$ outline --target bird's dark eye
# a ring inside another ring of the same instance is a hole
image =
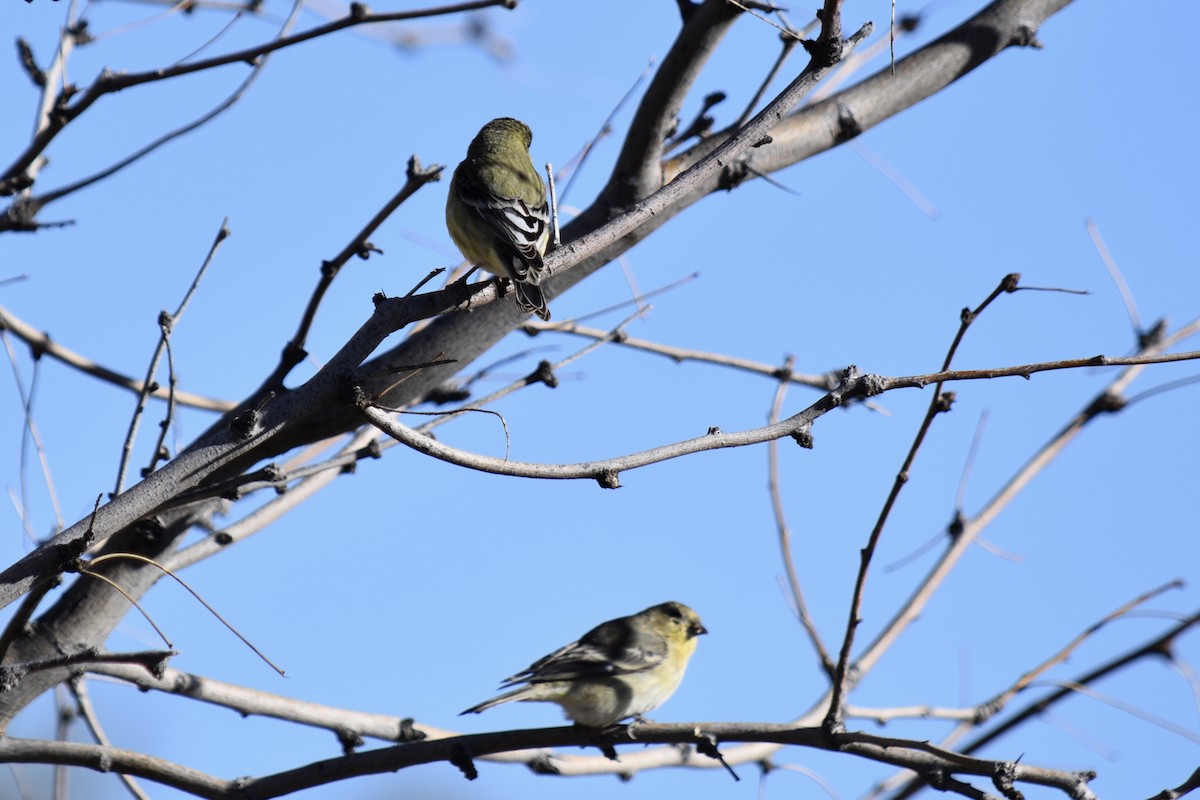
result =
[[[681,619],[682,615],[681,611],[675,606],[671,606],[666,609],[666,613],[668,617],[675,619]]]

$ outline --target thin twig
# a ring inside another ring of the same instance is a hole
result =
[[[167,637],[162,629],[157,625],[149,614],[136,599],[117,583],[103,574],[91,571],[85,566],[81,566],[75,571],[82,575],[86,575],[107,584],[119,593],[135,607],[155,632],[169,648],[174,648],[173,644]]]
[[[1093,635],[1108,624],[1129,614],[1133,609],[1166,592],[1183,588],[1184,581],[1177,579],[1143,593],[1123,604],[1084,630],[1064,646],[1060,651],[1020,676],[1011,686],[993,698],[985,702],[982,707],[992,713],[1000,710],[1016,695],[1024,690],[1049,669],[1055,665],[1066,661],[1077,648]]]
[[[699,278],[700,272],[694,272],[664,286],[642,293],[628,268],[628,260],[624,254],[618,257],[624,270],[633,295],[630,299],[565,320],[560,323],[546,322],[527,323],[524,328],[527,333],[532,333],[539,329],[552,330],[564,329],[573,331],[576,324],[582,321],[606,315],[614,311],[625,309],[634,304],[639,310],[645,310],[645,301],[676,289]]]
[[[87,690],[87,684],[85,676],[80,675],[71,678],[68,684],[73,695],[80,715],[97,744],[108,747],[111,743],[101,725]],[[136,800],[150,800],[149,796],[131,776],[121,773],[117,773],[117,778]]]
[[[123,445],[113,496],[119,495],[123,490],[130,457],[149,394],[149,388],[154,382],[154,377],[173,328],[189,303],[221,244],[229,235],[227,217],[222,223],[202,263],[174,314],[169,314],[164,311],[160,312],[158,319],[160,330],[160,336],[142,384],[144,390],[139,394],[135,409]],[[172,395],[168,393],[167,421],[169,421],[173,408]],[[151,462],[151,468],[156,462],[158,448],[163,440],[161,438]],[[162,434],[165,437],[165,427]]]
[[[473,386],[492,376],[497,370],[510,364],[522,361],[542,352],[549,352],[557,350],[556,346],[546,345],[525,348],[499,358],[480,367],[467,377],[455,381],[456,386],[459,391],[468,393]]]
[[[793,609],[806,633],[827,676],[832,680],[835,666],[809,612],[794,561],[791,534],[783,504],[780,486],[778,440],[768,441],[768,490],[777,527],[780,550],[791,595]],[[785,360],[768,416],[768,424],[777,424],[789,384],[790,373],[795,361],[790,354]]]
[[[935,592],[971,544],[975,543],[983,529],[1045,468],[1081,433],[1088,423],[1102,414],[1119,411],[1126,407],[1120,400],[1121,395],[1144,368],[1140,362],[1122,372],[1093,398],[1047,442],[1033,454],[973,517],[958,520],[957,529],[949,540],[950,545],[926,576],[867,648],[859,663],[866,670],[886,651],[907,626],[920,616]],[[1200,318],[1155,342],[1144,346],[1145,356],[1153,355],[1200,332]],[[911,785],[901,797],[910,797],[914,792]]]
[[[406,180],[402,187],[347,244],[337,255],[321,264],[320,277],[299,322],[298,328],[292,338],[284,347],[280,362],[255,393],[256,397],[266,392],[278,389],[294,367],[303,361],[307,354],[305,348],[310,330],[324,296],[341,270],[352,257],[366,258],[376,249],[367,240],[397,208],[417,191],[428,183],[439,180],[444,167],[436,164],[424,169],[415,155],[409,158],[406,168]],[[425,278],[421,285],[438,273],[433,272]]]
[[[860,621],[861,605],[870,564],[886,523],[903,487],[907,483],[912,466],[936,415],[949,410],[953,397],[943,394],[943,382],[938,380],[933,396],[908,452],[885,501],[861,555],[844,636],[834,676],[830,705],[824,725],[831,731],[840,730],[843,721],[845,700],[854,680],[851,658],[855,634]],[[1019,279],[1015,273],[1006,276],[981,304],[973,311],[964,308],[961,316],[960,325],[944,359],[941,371],[946,372],[970,324],[1000,295],[1013,292]]]
[[[264,653],[230,623],[191,586],[171,570],[154,560],[138,554],[128,553],[110,553],[98,556],[88,561],[89,567],[114,559],[122,559],[131,560],[154,567],[173,579],[189,593],[226,628],[231,632],[262,660],[281,676],[285,676],[285,672],[268,658]]]
[[[1135,339],[1140,338],[1144,333],[1135,299],[1120,269],[1104,241],[1093,218],[1089,218],[1085,220],[1086,228],[1096,250],[1118,290],[1123,301],[1132,327]]]
[[[159,434],[151,452],[150,462],[142,470],[140,474],[143,478],[154,472],[159,461],[169,459],[169,453],[166,449],[165,441],[175,414],[175,392],[178,381],[168,327],[164,327],[160,318],[160,327],[167,335],[164,339],[164,349],[167,361],[168,381],[168,389],[167,406],[159,423]]]
[[[521,477],[558,480],[588,479],[597,481],[605,488],[618,488],[618,473],[698,452],[757,444],[789,436],[803,443],[809,441],[811,424],[826,413],[849,402],[899,388],[913,388],[959,380],[972,380],[1017,375],[1026,377],[1034,372],[1120,364],[1133,365],[1200,359],[1200,350],[1183,353],[1119,357],[1102,356],[987,370],[943,371],[927,375],[890,378],[874,375],[859,375],[852,370],[843,384],[797,414],[776,424],[731,434],[714,429],[704,436],[614,458],[570,464],[555,464],[509,461],[482,456],[442,444],[397,421],[375,408],[372,400],[362,394],[356,399],[355,406],[365,419],[405,445],[447,462],[486,472]]]
[[[324,705],[226,682],[209,677],[167,667],[159,675],[151,675],[134,664],[86,664],[88,672],[126,682],[141,691],[154,691],[190,699],[235,711],[243,717],[260,716],[331,731],[351,729],[362,736],[392,742],[400,741],[400,733],[406,726],[415,738],[444,738],[456,732],[409,721],[407,727],[403,717]]]
[[[73,103],[64,97],[61,112],[53,115],[44,114],[45,121],[27,147],[0,176],[0,187],[17,181],[28,184],[31,167],[48,145],[64,128],[103,96],[142,84],[166,80],[231,64],[241,63],[253,65],[258,59],[275,51],[357,25],[415,19],[474,10],[495,6],[511,6],[511,0],[476,0],[444,6],[401,12],[372,14],[362,5],[353,6],[347,17],[303,32],[205,60],[137,73],[104,73]]]
[[[551,243],[554,248],[561,246],[561,239],[559,226],[558,209],[558,201],[555,184],[553,167],[551,162],[546,162],[545,166],[551,215]]]
[[[51,113],[59,97],[59,91],[67,85],[66,72],[67,63],[74,49],[76,42],[75,32],[78,19],[78,0],[70,0],[66,9],[64,21],[60,29],[55,53],[50,64],[44,71],[44,76],[33,128],[34,138],[42,133],[51,123]],[[26,189],[32,185],[41,169],[47,162],[46,158],[31,158],[22,171]],[[0,186],[5,182],[0,179]]]
[[[923,213],[931,219],[938,219],[941,211],[909,180],[875,151],[869,148],[857,139],[846,143],[850,150],[860,157],[896,187]]]
[[[1061,688],[1032,702],[990,730],[965,745],[960,752],[967,754],[975,753],[1031,719],[1042,715],[1046,710],[1064,700],[1077,694],[1079,687],[1086,687],[1136,662],[1149,657],[1158,658],[1170,650],[1172,643],[1182,634],[1200,624],[1200,613],[1193,613],[1162,634],[1127,652],[1091,670],[1072,681],[1064,683]],[[910,780],[890,797],[894,800],[906,800],[928,786],[925,780]]]
[[[1131,406],[1158,395],[1169,392],[1192,385],[1200,381],[1200,375],[1193,375],[1188,377],[1172,381],[1156,386],[1150,388],[1129,396],[1126,401],[1126,407]]]
[[[143,478],[153,472],[159,460],[166,457],[164,447],[166,436],[175,412],[176,399],[175,394],[178,381],[170,341],[170,334],[197,290],[199,282],[212,259],[219,244],[230,235],[227,216],[223,221],[208,257],[174,313],[165,317],[160,315],[159,323],[162,336],[161,340],[166,354],[168,366],[168,390],[167,405],[160,427],[159,437],[153,449],[150,462],[142,473]]]
[[[27,202],[29,209],[26,213],[35,214],[47,205],[63,197],[74,193],[107,178],[133,164],[157,150],[164,145],[201,127],[225,112],[241,99],[260,75],[268,60],[264,57],[254,62],[250,72],[228,96],[209,111],[192,121],[168,132],[112,165],[89,176],[42,195],[28,198]],[[304,4],[300,2],[294,2],[291,12],[281,27],[279,37],[283,37],[294,25]]]
[[[785,27],[772,21],[763,15],[759,13],[749,5],[744,3],[739,0],[726,0],[757,19],[777,29],[785,40],[793,40],[797,41],[801,40],[809,28],[806,27],[805,31],[798,32],[789,27]],[[778,7],[771,10],[779,11]]]
[[[1172,789],[1165,789],[1148,800],[1178,800],[1193,791],[1200,788],[1200,767],[1197,767],[1187,779],[1178,786]]]
[[[955,497],[955,513],[961,515],[964,507],[966,491],[974,464],[982,441],[983,435],[988,419],[988,413],[985,408],[980,415],[968,449],[967,455],[964,463]]]
[[[1200,331],[1200,318],[1176,331],[1151,347],[1147,347],[1143,356],[1129,360],[1136,363],[1116,377],[1094,397],[1016,471],[973,516],[958,519],[947,548],[938,562],[919,583],[913,594],[896,612],[859,659],[859,664],[868,666],[884,653],[907,626],[921,615],[937,588],[955,566],[968,547],[977,541],[980,534],[1003,509],[1093,420],[1100,415],[1120,411],[1124,406],[1119,397],[1144,367],[1145,361]]]
[[[28,672],[32,672],[66,668],[87,667],[104,664],[120,664],[135,665],[151,675],[159,674],[169,659],[179,654],[173,650],[160,650],[125,652],[102,652],[95,648],[88,648],[77,652],[33,662],[24,663],[16,666]]]
[[[15,382],[24,412],[24,428],[20,448],[20,464],[21,508],[22,521],[27,531],[32,531],[31,522],[28,518],[29,510],[29,490],[26,467],[28,442],[32,440],[38,459],[58,530],[62,529],[65,524],[47,455],[36,423],[33,418],[33,403],[40,371],[40,360],[35,356],[33,360],[33,375],[28,390],[26,390],[18,365],[15,352],[5,330],[3,315],[0,312],[0,338],[3,342],[14,376]]]
[[[623,336],[613,340],[618,345],[666,357],[677,363],[692,361],[717,365],[768,377],[778,380],[782,377],[779,365],[756,361],[704,351],[661,344],[643,339]],[[527,322],[522,327],[527,333],[540,333],[555,332],[598,339],[607,336],[609,332],[603,329],[584,326],[573,321],[543,323],[539,322]],[[787,378],[790,383],[826,390],[836,385],[836,378],[831,374],[819,375],[789,372]]]
[[[448,412],[444,415],[423,425],[416,429],[420,434],[426,434],[433,429],[453,419],[458,412],[478,410],[480,406],[488,405],[526,386],[546,382],[547,376],[553,376],[564,367],[583,357],[605,343],[619,340],[628,324],[644,314],[641,309],[628,317],[603,336],[598,337],[586,346],[552,365],[542,362],[536,370],[473,402],[470,407]]]
[[[768,89],[778,75],[786,61],[796,46],[805,37],[816,27],[818,21],[814,20],[797,32],[789,24],[785,27],[768,22],[780,30],[781,50],[768,73],[760,83],[759,87],[734,124],[734,127],[739,127],[752,115]]]
[[[54,687],[54,699],[56,714],[55,739],[58,743],[69,741],[70,726],[75,717],[75,708],[69,703],[64,686],[60,684]],[[69,793],[69,773],[66,764],[54,764],[53,773],[54,777],[52,797],[56,800],[67,800]]]
[[[71,368],[98,379],[137,394],[148,391],[150,396],[165,400],[168,394],[165,388],[152,385],[147,389],[144,382],[122,374],[103,366],[52,340],[48,334],[41,332],[0,306],[0,332],[10,332],[27,345],[35,357],[48,356]],[[236,406],[230,401],[207,397],[187,392],[176,391],[176,401],[178,405],[210,411],[225,412]]]
[[[561,199],[565,202],[577,178],[581,173],[588,158],[597,143],[610,133],[616,116],[634,95],[638,88],[650,73],[655,64],[652,58],[627,91],[612,109],[596,133],[584,146],[581,153],[573,160],[574,167],[561,195]]]
[[[54,575],[35,584],[29,593],[23,599],[16,612],[8,622],[0,636],[0,663],[3,663],[14,641],[28,633],[27,626],[38,606],[47,593],[61,584],[61,576]]]
[[[351,468],[360,459],[377,457],[381,449],[372,441],[378,433],[369,426],[363,426],[338,450],[338,455],[326,462],[308,466],[296,471],[308,473],[283,493],[243,517],[193,544],[169,555],[161,563],[168,569],[178,571],[216,554],[262,530],[285,514],[299,506]]]

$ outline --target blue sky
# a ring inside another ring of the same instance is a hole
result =
[[[1001,298],[970,330],[955,364],[975,368],[1130,352],[1133,342],[1125,309],[1083,225],[1093,218],[1132,289],[1143,318],[1182,324],[1200,315],[1195,219],[1200,202],[1192,48],[1200,7],[1185,0],[1163,0],[1132,14],[1123,4],[1078,0],[1041,28],[1042,49],[1010,50],[944,91],[844,146],[774,176],[799,196],[756,181],[703,200],[628,253],[628,266],[644,290],[700,273],[629,328],[636,337],[775,363],[792,353],[800,371],[858,368],[891,376],[934,371],[966,306],[976,306],[1009,271],[1028,285],[1088,290],[1087,296],[1025,292]],[[777,583],[782,571],[767,492],[765,447],[696,455],[624,474],[618,492],[583,482],[536,482],[472,473],[395,448],[251,539],[184,576],[289,673],[279,679],[175,586],[161,582],[145,604],[180,649],[174,668],[328,705],[415,717],[420,723],[472,732],[560,724],[556,708],[530,703],[460,720],[456,712],[490,695],[497,681],[602,621],[671,598],[693,605],[709,627],[682,687],[656,720],[786,720],[806,710],[824,684]],[[388,29],[421,37],[407,52],[360,29],[277,53],[247,95],[222,117],[103,183],[51,205],[41,217],[74,225],[0,239],[0,276],[29,275],[0,289],[1,306],[107,367],[140,376],[154,345],[158,310],[176,306],[225,216],[232,231],[172,339],[182,389],[237,400],[273,365],[316,281],[320,260],[332,257],[400,186],[409,155],[453,167],[480,125],[495,116],[518,116],[532,125],[534,162],[567,163],[653,58],[662,58],[679,24],[675,3],[527,3],[481,17],[513,56],[503,64],[462,39],[459,17]],[[1094,423],[998,517],[919,620],[854,694],[856,705],[969,704],[988,698],[1119,604],[1172,578],[1196,579],[1196,387],[1162,393]],[[501,403],[516,460],[569,462],[614,456],[702,434],[761,426],[776,388],[768,379],[604,347],[565,369],[559,389],[532,387]],[[1115,374],[1092,369],[959,384],[953,412],[937,420],[884,536],[865,599],[862,641],[869,639],[936,557],[901,561],[945,531],[980,414],[988,420],[963,500],[969,515]],[[802,580],[826,642],[839,642],[858,555],[927,404],[929,391],[903,390],[819,421],[813,451],[782,444],[781,477]],[[1101,796],[1144,797],[1183,780],[1198,760],[1194,689],[1165,661],[1147,661],[1095,688],[1191,732],[1190,739],[1093,698],[1076,697],[987,752],[1063,769],[1096,769]],[[93,680],[91,692],[113,741],[226,777],[275,771],[339,752],[333,736]],[[303,797],[646,798],[684,791],[698,798],[757,798],[758,769],[743,764],[739,785],[717,770],[646,773],[621,786],[611,778],[547,780],[516,766],[484,765],[472,784],[444,763],[309,792]],[[35,416],[68,524],[111,487],[134,398],[47,361],[38,374]],[[443,224],[445,180],[418,192],[371,239],[385,254],[350,264],[329,292],[295,382],[310,375],[370,313],[372,293],[404,294],[429,270],[458,260]],[[88,174],[206,111],[246,75],[241,65],[105,97],[55,142],[40,187],[53,188]],[[73,56],[70,79],[85,84],[103,67],[134,72],[175,62],[217,35],[228,18],[206,10],[124,30],[154,7],[104,0],[88,8],[93,34],[121,30]],[[702,75],[682,115],[689,120],[706,92],[726,91],[717,124],[733,120],[776,54],[776,31],[745,17]],[[1191,585],[1108,627],[1046,678],[1064,681],[1153,636],[1198,605]],[[0,72],[0,153],[16,154],[29,140],[37,94],[12,59]],[[43,1],[0,5],[0,33],[25,37],[45,64],[67,4]],[[482,385],[482,393],[583,345],[569,337],[512,335],[483,361],[524,354]],[[856,759],[795,749],[777,759],[819,773],[848,798],[892,773]],[[628,300],[627,278],[613,265],[550,305],[559,320]],[[20,401],[11,377],[1,395],[4,488],[20,493]],[[443,442],[502,457],[505,434],[493,418],[477,415],[438,429]],[[584,206],[602,184],[618,147],[613,137],[599,144],[563,209]],[[979,3],[938,2],[901,55],[973,14]],[[37,536],[52,533],[55,514],[36,469],[29,468],[28,517]],[[809,777],[772,772],[764,797],[825,797]],[[237,23],[205,55],[269,39],[273,22]],[[50,702],[35,703],[9,730],[15,736],[52,736]],[[152,631],[132,613],[108,644],[114,650],[153,646]],[[872,19],[886,36],[887,2],[848,2],[847,29]],[[112,777],[75,772],[78,796],[125,797]],[[1196,374],[1185,364],[1148,368],[1131,393]],[[928,215],[870,163],[882,159],[937,209]],[[172,437],[174,450],[204,430],[211,416],[185,410]],[[3,545],[7,564],[30,548],[11,506]],[[936,740],[945,725],[903,722],[882,732]],[[1178,642],[1177,656],[1194,665],[1200,650],[1196,634]],[[798,412],[818,395],[793,387],[784,413]],[[38,797],[50,796],[46,772],[23,768]],[[148,458],[151,433],[142,434],[137,464]],[[589,322],[615,326],[624,309]],[[33,367],[17,346],[26,386]],[[268,0],[270,21],[289,6]],[[633,106],[614,121],[623,135]]]

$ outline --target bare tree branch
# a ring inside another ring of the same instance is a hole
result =
[[[66,87],[55,100],[57,107],[26,148],[0,176],[0,195],[11,194],[19,187],[26,188],[33,182],[30,168],[53,139],[69,124],[103,96],[144,84],[170,79],[231,64],[244,63],[253,66],[258,58],[279,50],[358,25],[422,18],[457,13],[495,6],[515,7],[513,0],[476,0],[440,7],[379,14],[370,13],[364,5],[354,4],[348,17],[306,31],[224,55],[166,68],[137,73],[121,73],[105,72],[76,100],[70,101],[78,90],[72,86]]]
[[[928,407],[871,532],[867,543],[860,553],[860,566],[857,574],[844,635],[832,681],[832,692],[829,710],[824,723],[830,730],[837,730],[842,726],[845,699],[855,680],[852,670],[851,657],[855,636],[860,620],[861,605],[870,564],[886,523],[903,487],[907,484],[916,457],[935,418],[950,409],[954,395],[942,392],[944,381],[938,381]],[[1014,273],[1005,276],[997,286],[975,310],[963,309],[960,320],[960,325],[943,361],[941,372],[947,371],[970,324],[1000,296],[1016,290],[1019,276]]]
[[[83,373],[136,393],[144,392],[145,383],[105,367],[72,350],[57,343],[48,334],[39,331],[0,306],[0,329],[10,332],[27,345],[35,358],[45,355]],[[235,406],[232,402],[177,390],[174,397],[178,404],[204,410],[224,412],[230,410]],[[168,394],[168,388],[159,386],[150,391],[150,396],[165,400]]]
[[[783,367],[732,356],[723,355],[689,348],[677,347],[621,335],[612,340],[615,344],[633,349],[666,357],[677,363],[692,361],[730,367],[734,369],[780,379],[786,374],[788,382],[827,390],[836,385],[838,378],[837,373],[815,374],[798,373]],[[581,325],[571,321],[542,323],[530,320],[521,327],[529,334],[561,333],[598,339],[608,336],[609,332],[596,328]]]
[[[200,282],[213,260],[220,245],[229,235],[227,217],[222,223],[193,280],[174,313],[160,312],[159,317],[160,337],[151,358],[123,444],[114,493],[119,494],[123,489],[126,472],[143,413],[163,353],[169,351],[170,334],[197,290]],[[151,471],[163,444],[169,423],[173,416],[175,397],[175,374],[173,366],[169,373],[167,405],[159,439],[156,444],[150,468],[145,474]]]

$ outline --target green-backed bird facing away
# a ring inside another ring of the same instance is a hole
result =
[[[447,226],[452,239],[470,263],[512,280],[518,304],[524,311],[536,313],[544,321],[551,317],[539,285],[544,267],[543,260],[549,241],[549,217],[545,186],[530,157],[531,131],[523,122],[510,118],[498,118],[486,124],[471,142],[466,157],[455,170],[448,194],[446,209]]]
[[[690,658],[695,650],[698,636],[707,632],[696,612],[679,602],[666,602],[635,614],[603,623],[573,642],[540,659],[525,670],[505,679],[500,688],[526,684],[470,708],[461,713],[478,713],[499,704],[515,701],[541,701],[558,703],[563,709],[566,717],[581,725],[603,727],[631,717],[638,718],[664,703],[679,686]]]

